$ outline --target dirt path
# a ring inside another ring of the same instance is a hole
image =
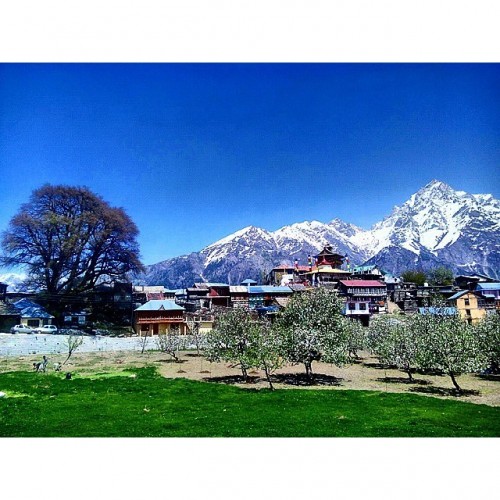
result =
[[[315,385],[308,385],[301,365],[284,367],[276,373],[274,385],[278,389],[301,388],[306,389],[343,390],[347,389],[389,392],[403,392],[466,401],[493,406],[500,406],[500,376],[461,375],[457,380],[466,393],[457,398],[450,377],[415,373],[415,383],[409,383],[407,375],[400,371],[381,366],[375,358],[364,352],[362,358],[353,364],[340,368],[327,364],[318,362],[312,363],[316,381]],[[120,371],[130,367],[155,366],[163,376],[170,378],[182,377],[194,380],[200,380],[233,384],[245,388],[267,388],[267,383],[262,371],[250,371],[250,382],[246,384],[241,381],[241,371],[227,363],[211,363],[191,352],[182,352],[179,363],[174,362],[169,355],[156,352],[122,352],[84,353],[76,353],[64,367],[64,371],[71,371],[76,376],[90,376],[98,373]],[[0,372],[31,369],[33,362],[40,361],[40,355],[15,358],[0,358]],[[53,363],[64,361],[65,355],[52,355],[49,361],[49,371],[53,371]]]

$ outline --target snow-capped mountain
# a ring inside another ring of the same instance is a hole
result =
[[[252,226],[244,228],[206,247],[199,252],[167,260],[149,267],[145,275],[139,281],[151,284],[162,284],[169,287],[187,287],[198,281],[224,282],[236,285],[247,277],[260,281],[263,274],[283,262],[292,263],[295,258],[305,265],[308,256],[317,253],[326,245],[331,245],[336,252],[349,255],[353,264],[376,263],[389,272],[399,273],[407,269],[419,269],[428,270],[441,265],[452,268],[456,272],[477,272],[500,278],[500,202],[490,195],[474,195],[454,190],[445,183],[434,180],[414,194],[403,205],[395,207],[390,215],[367,231],[335,218],[329,223],[307,221],[286,226],[272,232]]]
[[[24,283],[28,275],[24,274],[16,273],[10,272],[12,273],[6,273],[0,274],[0,282],[8,285],[8,291],[14,292],[19,291],[26,291],[26,286]]]

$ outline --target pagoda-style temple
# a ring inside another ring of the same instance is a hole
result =
[[[343,264],[344,260],[344,256],[341,255],[334,252],[331,246],[325,246],[323,250],[319,254],[315,256],[316,262],[316,266],[328,265],[334,268],[340,269]]]
[[[334,252],[331,246],[326,246],[315,258],[316,263],[305,275],[313,286],[332,286],[336,287],[339,281],[347,279],[351,276],[351,272],[346,270],[341,269],[344,262],[344,256],[341,255]]]

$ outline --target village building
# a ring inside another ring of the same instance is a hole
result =
[[[347,299],[344,311],[346,316],[357,317],[366,325],[370,315],[379,313],[386,312],[386,305],[387,293],[385,284],[376,280],[341,280],[339,283],[339,294]]]
[[[169,333],[186,334],[186,327],[184,317],[184,313],[185,309],[171,300],[151,300],[134,310],[134,321],[135,331],[141,336],[149,336]]]
[[[21,318],[20,311],[11,304],[6,301],[7,291],[8,285],[0,282],[0,332],[7,332],[11,328],[17,324],[20,324]]]
[[[306,274],[312,270],[312,266],[299,265],[297,260],[294,266],[284,263],[272,269],[267,276],[266,283],[273,286],[286,286],[293,284],[303,283],[307,281]]]
[[[319,254],[315,256],[315,264],[311,266],[308,272],[304,273],[304,276],[312,286],[323,286],[336,288],[341,280],[345,280],[351,277],[352,274],[349,270],[341,269],[346,257],[334,252],[331,246],[326,246]]]
[[[261,307],[266,307],[276,305],[276,299],[281,298],[289,297],[293,292],[290,287],[286,286],[283,287],[279,286],[271,286],[253,286],[249,287],[249,308],[252,310]]]
[[[229,290],[231,302],[232,307],[236,308],[240,307],[241,308],[249,308],[249,295],[248,286],[239,285],[237,286],[230,286]]]
[[[89,318],[90,314],[85,311],[65,311],[62,316],[63,323],[65,328],[73,328],[78,329],[88,327],[90,326]]]
[[[165,297],[165,290],[163,286],[155,285],[156,286],[137,285],[133,285],[133,300],[135,304],[143,304],[150,300],[163,300],[168,298],[170,299],[173,297]]]
[[[484,306],[484,298],[480,295],[468,290],[463,290],[458,292],[449,298],[448,301],[458,312],[461,318],[465,320],[470,324],[474,324],[481,320],[485,317],[487,312]]]
[[[202,310],[192,313],[186,312],[184,315],[186,327],[185,333],[189,335],[194,334],[193,330],[197,330],[198,333],[203,334],[210,332],[212,330],[215,317],[209,310]]]
[[[351,279],[373,280],[383,280],[385,273],[376,265],[365,265],[363,266],[355,266],[353,269]]]
[[[477,283],[474,288],[474,291],[484,299],[484,304],[487,309],[496,309],[500,314],[500,282],[484,282],[480,283]]]
[[[38,328],[44,326],[53,324],[54,316],[50,314],[40,305],[28,299],[23,298],[12,304],[20,313],[21,317],[20,320],[20,324],[28,326],[32,328]]]
[[[478,274],[471,275],[462,275],[456,276],[454,281],[455,285],[461,289],[474,290],[476,285],[479,283],[491,283],[496,281],[494,279],[484,275]]]

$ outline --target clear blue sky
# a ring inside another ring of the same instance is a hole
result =
[[[472,64],[62,64],[0,64],[0,232],[34,189],[45,183],[87,186],[114,206],[123,206],[139,227],[142,258],[148,264],[196,250],[249,224],[273,230],[287,224],[315,219],[325,222],[337,217],[367,229],[435,177],[457,189],[500,197],[500,65]]]

